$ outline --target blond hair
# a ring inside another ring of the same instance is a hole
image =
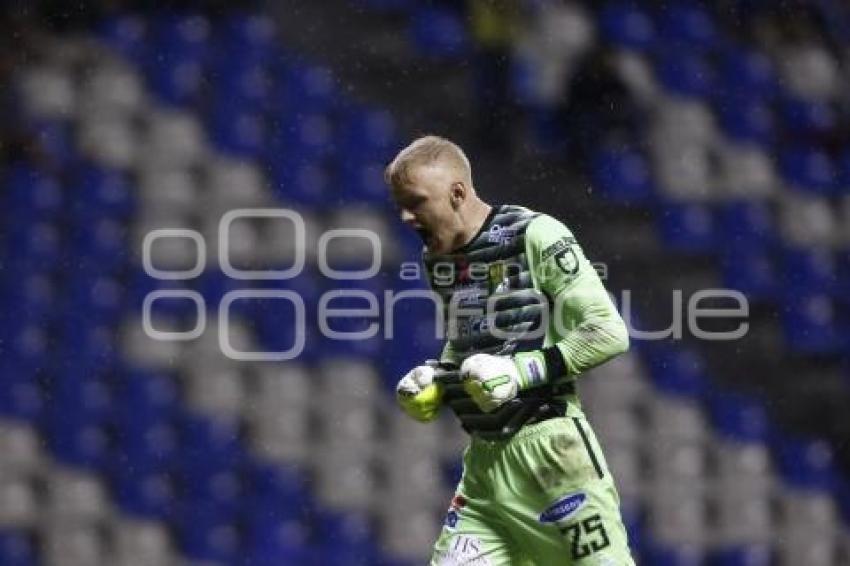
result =
[[[398,153],[385,169],[384,177],[387,184],[394,187],[405,187],[411,182],[411,171],[418,166],[427,166],[439,162],[447,165],[462,175],[462,179],[471,187],[472,183],[472,174],[470,162],[461,148],[450,140],[434,135],[427,135],[416,139]]]

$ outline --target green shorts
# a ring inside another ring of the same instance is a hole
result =
[[[557,565],[634,566],[619,508],[619,496],[597,440],[580,410],[569,412],[576,416],[556,418],[525,427],[509,440],[488,442],[474,436],[463,457],[464,470],[434,549],[431,564],[436,566],[463,565],[490,566],[529,564],[540,566]]]

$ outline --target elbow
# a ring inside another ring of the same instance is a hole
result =
[[[612,357],[614,357],[627,352],[630,346],[630,340],[627,326],[622,319],[619,319],[612,329],[611,336]]]

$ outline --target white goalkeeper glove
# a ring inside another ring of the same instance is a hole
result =
[[[517,354],[513,357],[500,356],[487,354],[476,354],[464,360],[461,366],[461,376],[465,390],[481,410],[488,413],[514,398],[523,390],[545,382],[546,378],[546,366],[543,353],[538,351]]]
[[[430,365],[424,365],[418,366],[407,373],[398,383],[396,389],[397,401],[404,411],[412,418],[421,422],[430,422],[437,417],[442,399],[443,389],[441,384],[434,382],[434,376],[437,370],[435,361]]]

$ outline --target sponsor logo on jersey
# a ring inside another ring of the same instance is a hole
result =
[[[454,292],[453,295],[459,306],[470,306],[478,303],[483,291],[477,284],[469,284],[458,287]]]
[[[455,494],[450,503],[450,505],[446,515],[444,523],[447,528],[451,529],[455,529],[460,519],[460,511],[466,506],[466,500],[461,494]]]
[[[503,227],[499,224],[495,224],[488,230],[488,242],[504,245],[512,242],[516,235],[516,231],[512,229]]]
[[[489,290],[490,294],[498,293],[507,291],[509,287],[509,280],[506,275],[506,266],[504,261],[496,261],[488,266],[488,274]]]
[[[529,377],[531,385],[536,385],[542,383],[543,379],[543,373],[540,361],[534,358],[526,359],[526,375]]]
[[[586,501],[587,497],[585,493],[580,491],[565,496],[560,499],[551,505],[540,514],[539,519],[540,523],[553,523],[564,520],[572,515],[582,507]]]
[[[574,250],[571,247],[559,252],[555,255],[555,259],[558,266],[566,275],[574,275],[577,273],[579,266],[579,260]]]
[[[543,250],[541,254],[541,262],[545,261],[556,254],[567,249],[578,242],[572,237],[563,237]]]

